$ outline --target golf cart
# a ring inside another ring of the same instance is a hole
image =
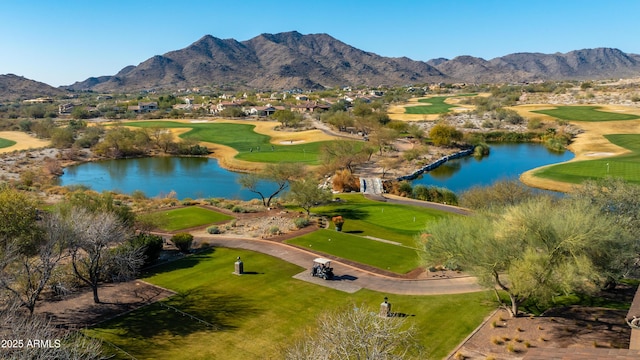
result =
[[[331,268],[331,260],[324,258],[316,258],[313,262],[313,266],[311,271],[311,275],[315,277],[319,277],[326,280],[331,280],[334,276],[333,272],[333,268]]]

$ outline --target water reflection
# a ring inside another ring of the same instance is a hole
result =
[[[65,173],[59,180],[60,185],[82,184],[88,186],[97,191],[114,190],[130,194],[137,190],[143,191],[149,197],[161,197],[175,191],[179,199],[194,198],[223,197],[227,198],[248,200],[257,197],[254,193],[240,187],[237,181],[239,174],[224,169],[218,166],[217,160],[197,157],[184,158],[176,157],[159,157],[155,158],[125,159],[86,163],[64,169]],[[261,182],[258,189],[268,193],[275,189],[275,185],[268,182]]]
[[[449,161],[433,171],[425,173],[421,178],[411,181],[414,185],[418,184],[429,185],[448,188],[458,194],[475,186],[488,186],[499,180],[518,178],[524,172],[545,165],[567,161],[574,157],[574,154],[568,151],[561,153],[550,151],[541,144],[527,143],[520,143],[516,144],[491,144],[490,156],[478,158],[471,156]]]

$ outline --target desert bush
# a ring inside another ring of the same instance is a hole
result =
[[[220,234],[221,232],[220,228],[218,226],[214,225],[207,227],[206,231],[210,234]]]
[[[171,239],[171,240],[174,244],[180,251],[184,253],[188,253],[192,245],[193,241],[193,235],[192,235],[188,233],[178,233],[174,235],[173,235]]]
[[[280,233],[280,230],[278,226],[273,226],[269,228],[269,233],[272,235],[276,235]]]
[[[415,148],[411,149],[404,151],[403,156],[405,160],[410,161],[414,160],[419,158],[422,152],[419,148]]]
[[[344,169],[336,172],[332,180],[332,185],[333,189],[342,192],[359,191],[359,179],[355,178],[348,170]]]
[[[306,218],[301,218],[303,217],[294,219],[294,223],[296,227],[296,228],[300,229],[305,227],[309,225],[309,220]]]
[[[527,126],[528,129],[533,130],[540,129],[542,126],[542,121],[539,119],[535,118],[528,121]]]
[[[234,206],[233,205],[232,212],[237,213],[246,213],[247,211],[246,209],[238,205]]]
[[[158,259],[163,248],[164,240],[161,236],[147,233],[139,233],[130,240],[129,241],[130,245],[134,247],[140,246],[144,248],[143,252],[144,254],[144,262],[143,266],[148,266],[154,263]]]
[[[474,147],[473,157],[483,157],[489,155],[490,151],[490,146],[485,143],[480,143]]]

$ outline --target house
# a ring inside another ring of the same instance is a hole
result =
[[[74,104],[70,103],[59,104],[58,110],[59,114],[70,114],[75,106]]]
[[[251,115],[261,117],[267,117],[272,115],[278,110],[274,107],[269,105],[265,106],[255,106],[250,108],[246,111],[244,112],[248,115]]]
[[[329,105],[321,104],[320,105],[316,102],[307,102],[307,103],[296,105],[291,107],[291,111],[295,112],[304,113],[312,113],[325,110],[327,110],[331,107]]]
[[[304,95],[298,95],[294,98],[299,101],[307,101],[309,100],[308,96]]]
[[[217,104],[215,109],[214,112],[215,113],[219,112],[227,108],[236,107],[241,107],[241,104],[236,102],[221,102]]]
[[[24,100],[23,103],[29,104],[48,103],[53,103],[53,99],[52,98],[44,97],[40,97],[40,98]]]
[[[138,106],[128,106],[127,110],[136,113],[142,113],[154,111],[158,110],[158,106],[157,102],[138,102]]]

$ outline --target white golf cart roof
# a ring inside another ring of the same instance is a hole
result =
[[[316,258],[315,260],[314,258],[314,263],[322,264],[325,265],[331,262],[331,260],[330,259],[322,258]]]

